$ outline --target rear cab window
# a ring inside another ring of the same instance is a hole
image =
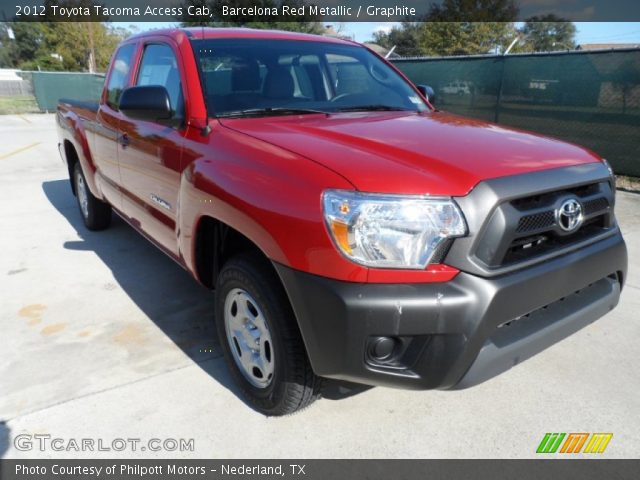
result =
[[[118,109],[119,102],[122,91],[126,86],[136,46],[134,43],[124,45],[118,49],[113,59],[108,81],[107,85],[106,100],[107,105],[116,110]]]

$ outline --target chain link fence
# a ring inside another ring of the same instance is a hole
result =
[[[589,148],[608,159],[618,175],[640,176],[640,49],[583,52],[570,52],[500,56],[483,56],[397,59],[393,61],[414,83],[430,85],[436,91],[436,105],[443,110],[540,133],[578,144]]]
[[[96,74],[72,72],[23,72],[21,76],[32,84],[36,101],[40,111],[47,112],[54,112],[60,98],[65,98],[79,100],[83,100],[98,101],[101,95],[104,83],[104,74]]]
[[[618,174],[640,177],[640,49],[586,52],[569,52],[542,54],[520,54],[505,56],[483,56],[397,59],[393,61],[414,83],[431,85],[436,93],[436,105],[443,110],[549,135],[587,147],[608,159]],[[33,99],[25,108],[51,112],[55,110],[59,97],[81,100],[98,100],[105,80],[102,74],[42,72],[18,72],[23,81],[19,86],[0,83],[0,98]],[[0,113],[15,113],[4,110],[0,101]]]

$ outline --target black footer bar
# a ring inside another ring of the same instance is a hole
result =
[[[626,479],[637,478],[637,473],[640,469],[640,460],[607,460],[573,459],[557,459],[525,460],[286,460],[85,460],[0,460],[0,480],[69,480],[74,479],[125,480],[186,480],[199,479],[203,480],[234,479],[238,478],[268,480],[272,479],[321,480],[339,479],[358,480],[405,480],[506,479],[514,480],[565,479]]]

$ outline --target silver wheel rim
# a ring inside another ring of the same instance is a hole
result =
[[[263,389],[272,384],[275,362],[272,338],[265,317],[255,301],[244,289],[232,289],[226,296],[224,308],[224,314],[225,328],[228,344],[235,362],[239,369],[247,380],[255,387]]]
[[[77,178],[76,183],[78,199],[79,204],[81,212],[84,218],[88,218],[88,197],[86,187],[86,185],[83,177],[79,172],[76,177]]]

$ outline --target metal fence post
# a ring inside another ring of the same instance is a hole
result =
[[[504,55],[498,58],[501,63],[501,68],[500,72],[498,92],[497,93],[494,119],[494,123],[499,123],[500,104],[502,99],[503,86],[504,82],[506,56]]]

